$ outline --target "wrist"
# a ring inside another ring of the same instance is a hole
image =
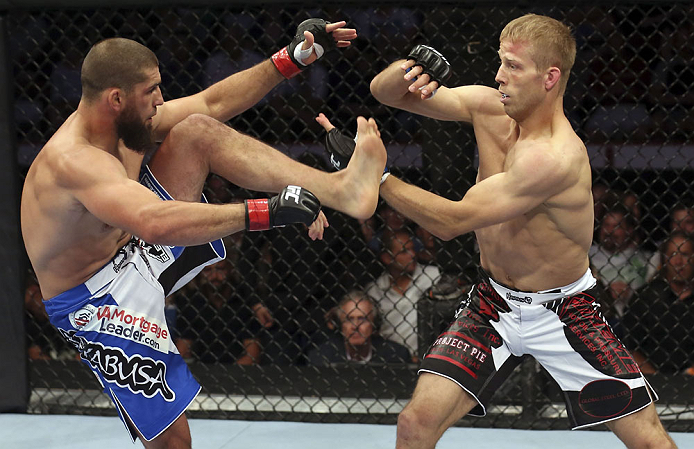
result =
[[[382,185],[390,175],[391,173],[389,171],[385,171],[382,176],[379,185]]]
[[[245,226],[248,231],[258,231],[267,230],[271,228],[269,205],[268,199],[251,199],[245,201]]]
[[[301,72],[301,68],[296,65],[291,58],[288,52],[288,47],[284,47],[271,56],[271,60],[279,72],[287,79],[289,79]]]

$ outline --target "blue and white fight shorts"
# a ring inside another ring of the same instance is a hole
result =
[[[202,389],[190,372],[175,346],[165,320],[165,297],[187,283],[206,266],[225,258],[225,250],[222,240],[217,240],[203,245],[188,247],[153,245],[133,237],[106,265],[85,282],[44,302],[50,321],[68,341],[77,348],[83,361],[88,365],[112,400],[133,441],[138,435],[125,418],[126,415],[147,441],[154,439],[170,426],[186,409]],[[164,200],[172,199],[146,166],[141,173],[140,182],[156,193]]]

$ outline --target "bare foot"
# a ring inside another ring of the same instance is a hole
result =
[[[387,153],[383,143],[376,123],[373,118],[367,119],[360,116],[357,120],[357,136],[356,147],[348,165],[344,170],[340,171],[342,185],[340,187],[342,208],[350,215],[358,219],[366,219],[372,216],[376,209],[379,196],[380,180],[387,161]]]

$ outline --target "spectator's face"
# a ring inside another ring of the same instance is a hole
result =
[[[224,284],[230,275],[230,262],[225,260],[215,264],[205,267],[202,272],[202,278],[204,282],[211,285],[217,289],[221,288]]]
[[[396,231],[402,229],[405,225],[407,220],[404,216],[389,207],[383,209],[381,214],[385,225],[387,230]]]
[[[640,220],[641,216],[641,209],[638,203],[638,198],[633,194],[628,194],[622,198],[622,204],[630,211],[632,215],[636,220]]]
[[[373,312],[373,308],[370,302],[365,300],[357,302],[351,300],[342,306],[340,315],[341,319],[341,330],[346,342],[355,347],[364,345],[369,342],[374,331],[374,326],[372,320]]]
[[[666,245],[664,257],[665,261],[664,265],[666,278],[671,281],[678,281],[688,283],[694,281],[694,242],[682,237],[675,237]]]
[[[403,273],[413,273],[416,266],[416,256],[415,245],[412,237],[404,233],[399,233],[393,238],[392,238],[389,246],[391,262],[389,263],[391,269]]]
[[[673,212],[672,217],[672,221],[671,230],[676,231],[678,230],[690,234],[694,234],[694,210],[690,209],[680,209]]]
[[[625,249],[629,246],[631,239],[631,230],[625,217],[620,213],[608,212],[603,218],[600,230],[600,240],[602,247],[609,251],[616,251]]]

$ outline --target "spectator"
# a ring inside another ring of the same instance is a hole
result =
[[[663,244],[661,252],[664,265],[656,277],[644,287],[637,291],[623,318],[624,327],[627,333],[626,345],[633,350],[634,358],[644,373],[679,373],[694,368],[694,298],[692,294],[694,287],[694,241],[691,236],[680,231],[675,231]]]
[[[263,308],[262,304],[255,304],[252,311],[236,293],[228,280],[232,277],[233,265],[226,259],[204,269],[198,277],[198,288],[188,301],[181,295],[177,296],[178,309],[177,330],[171,335],[180,334],[176,346],[184,359],[198,360],[207,363],[237,363],[243,365],[258,364],[261,356],[261,348],[258,338],[260,323],[254,316],[254,312],[259,315]]]
[[[309,364],[314,365],[323,365],[348,362],[357,363],[407,363],[412,360],[408,349],[397,343],[382,338],[378,333],[381,319],[377,308],[371,299],[362,291],[351,291],[343,297],[336,307],[328,313],[328,327],[340,332],[309,353]]]
[[[339,278],[344,272],[343,266],[335,265],[336,257],[341,250],[337,233],[342,236],[343,228],[335,224],[334,219],[338,214],[327,213],[331,226],[326,228],[323,240],[311,240],[300,227],[288,227],[261,233],[246,233],[241,249],[244,259],[240,266],[246,297],[262,299],[274,316],[274,323],[263,334],[263,364],[296,365],[305,365],[307,361],[306,355],[309,347],[323,341],[321,326],[326,312],[345,291],[335,295],[331,290],[340,286]],[[315,154],[307,152],[297,158],[301,163],[327,171],[324,161]]]
[[[359,220],[362,235],[369,249],[376,254],[380,254],[383,249],[383,241],[394,232],[404,230],[409,233],[409,229],[414,227],[416,236],[414,242],[418,262],[424,264],[429,264],[433,263],[434,257],[434,247],[435,243],[433,235],[424,229],[415,225],[408,219],[384,202],[382,202],[377,210],[377,214],[366,220]]]
[[[612,301],[611,307],[617,316],[622,316],[626,305],[634,290],[646,284],[649,255],[639,247],[636,236],[636,225],[632,213],[623,206],[619,204],[614,206],[604,214],[599,230],[599,242],[591,246],[589,253],[591,264],[594,268],[599,280],[609,293],[609,297]]]
[[[414,238],[411,232],[404,230],[399,230],[390,234],[384,241],[384,245],[381,255],[381,261],[385,266],[385,272],[366,288],[367,293],[375,302],[383,314],[383,322],[380,333],[386,338],[406,346],[414,356],[414,361],[419,358],[417,327],[417,315],[416,304],[426,290],[436,283],[440,277],[440,272],[438,267],[430,265],[421,265],[417,263],[416,256]]]
[[[680,231],[686,234],[694,234],[694,203],[690,201],[684,201],[676,204],[670,211],[668,229],[669,233]],[[661,251],[656,251],[651,257],[649,261],[647,279],[652,279],[661,268],[664,262],[661,256]],[[658,245],[659,249],[664,244],[662,240]]]
[[[670,226],[671,231],[681,231],[688,234],[694,234],[694,202],[691,201],[679,203],[672,208]]]

